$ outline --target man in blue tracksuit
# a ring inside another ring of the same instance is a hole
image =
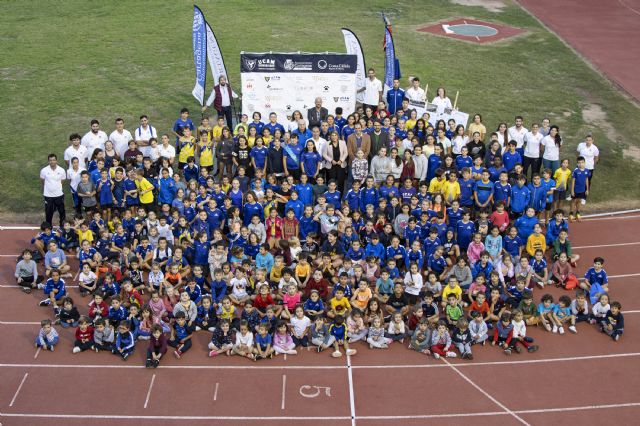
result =
[[[386,98],[389,114],[394,115],[398,109],[402,108],[402,102],[405,96],[405,92],[399,87],[400,83],[398,79],[393,79],[393,89],[388,90]]]

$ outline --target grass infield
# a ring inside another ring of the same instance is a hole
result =
[[[639,108],[510,0],[498,13],[479,7],[460,6],[443,0],[393,1],[370,0],[366,2],[261,0],[197,1],[215,32],[222,49],[233,87],[239,87],[239,51],[345,51],[340,27],[349,27],[360,37],[367,63],[383,75],[383,25],[378,13],[384,10],[393,23],[395,44],[403,75],[417,75],[430,86],[430,98],[438,85],[445,85],[451,98],[460,90],[459,108],[471,114],[480,112],[489,132],[501,121],[513,122],[514,114],[524,115],[526,126],[547,116],[560,127],[565,140],[564,155],[574,159],[575,147],[590,130],[602,154],[589,205],[614,208],[635,206],[640,196],[640,186],[623,184],[640,172],[640,144],[635,137],[640,133]],[[100,2],[65,0],[54,2],[5,0],[0,18],[0,156],[0,213],[6,217],[17,212],[41,214],[42,200],[38,172],[50,151],[62,155],[71,132],[86,133],[92,118],[100,119],[104,131],[111,133],[115,116],[122,116],[130,132],[137,126],[139,114],[146,113],[159,132],[169,131],[182,106],[190,107],[195,122],[199,120],[198,106],[191,94],[194,82],[191,30],[193,1],[107,0]],[[415,31],[431,23],[455,17],[470,17],[524,28],[526,34],[483,46]]]

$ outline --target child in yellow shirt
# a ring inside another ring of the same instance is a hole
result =
[[[547,248],[546,242],[546,238],[544,234],[542,234],[542,229],[540,224],[535,224],[533,229],[533,233],[528,237],[526,244],[526,250],[528,254],[532,257],[534,257],[537,250],[542,250],[543,254]]]

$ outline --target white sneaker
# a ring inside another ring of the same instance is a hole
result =
[[[536,283],[540,288],[544,288],[544,283],[541,281],[537,281]]]
[[[72,349],[72,353],[76,354],[77,353],[81,352],[81,351],[80,347],[75,347]]]
[[[456,358],[457,356],[458,355],[454,352],[450,351],[446,353],[446,357],[449,358]]]
[[[576,332],[577,334],[577,330],[576,327],[572,325],[572,326],[569,327],[569,331],[575,334]]]
[[[331,356],[335,358],[338,358],[342,356],[342,353],[339,351],[334,351]]]
[[[215,327],[209,327],[208,330],[209,332],[213,332],[215,331]]]
[[[356,354],[357,352],[357,350],[353,349],[348,349],[346,352],[347,355],[352,356]]]
[[[555,325],[554,324],[552,331],[553,333],[557,333],[558,331],[558,327]]]
[[[564,326],[560,326],[558,330],[559,330],[559,334],[561,334],[561,335],[565,333],[565,331],[563,327]]]
[[[43,283],[38,283],[37,286],[37,288],[42,290],[43,289],[45,288],[45,284]]]
[[[199,331],[203,329],[202,328],[198,326],[196,326],[195,329],[195,331]]]
[[[440,359],[440,355],[436,353],[433,353],[433,357],[436,359]]]

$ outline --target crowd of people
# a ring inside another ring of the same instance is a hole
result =
[[[473,358],[475,347],[497,345],[506,355],[539,349],[526,329],[539,326],[552,333],[578,332],[577,323],[593,324],[617,342],[624,331],[624,321],[620,303],[611,299],[604,259],[597,257],[584,276],[577,277],[578,255],[572,252],[568,222],[580,219],[580,209],[588,197],[599,153],[589,134],[574,156],[564,152],[560,129],[546,118],[525,128],[523,118],[516,115],[513,126],[503,123],[488,133],[478,113],[468,127],[453,122],[430,124],[428,113],[420,117],[408,105],[409,96],[421,98],[419,82],[404,92],[397,81],[384,99],[373,82],[365,106],[344,118],[340,108],[329,115],[319,97],[305,116],[297,110],[284,123],[272,112],[265,121],[257,111],[230,128],[224,102],[215,104],[220,114],[213,124],[204,116],[197,127],[184,107],[169,133],[159,134],[144,114],[132,136],[119,117],[109,137],[94,119],[87,135],[72,134],[64,154],[65,172],[53,153],[42,173],[47,218],[16,266],[16,281],[27,294],[40,288],[45,293],[40,305],[52,308],[52,319],[44,319],[35,346],[53,350],[58,341],[56,326],[75,329],[74,353],[105,350],[127,359],[144,340],[147,367],[157,367],[170,346],[178,359],[191,350],[193,333],[209,333],[208,356],[237,355],[256,361],[310,346],[336,357],[356,354],[356,342],[381,350],[398,343],[428,356]],[[67,219],[64,202],[66,180],[73,196],[75,215]],[[569,291],[556,300],[545,290],[552,285]],[[451,106],[443,87],[432,102]],[[52,225],[56,209],[60,217],[60,228]]]

